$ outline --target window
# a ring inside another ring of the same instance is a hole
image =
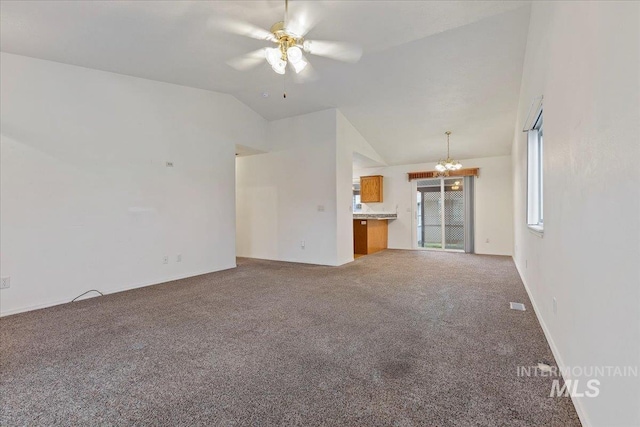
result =
[[[542,110],[540,110],[532,128],[528,132],[528,209],[527,216],[528,226],[535,231],[542,232],[544,224],[543,207],[543,115]]]
[[[362,205],[360,199],[360,183],[361,182],[357,181],[353,183],[353,212],[361,212],[362,208]]]

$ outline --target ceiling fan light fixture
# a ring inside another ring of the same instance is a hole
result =
[[[302,60],[302,50],[297,46],[291,46],[287,51],[287,57],[290,62],[295,65],[296,64]]]
[[[266,48],[265,51],[265,55],[266,59],[270,65],[274,66],[279,59],[280,61],[281,57],[280,50],[277,48]]]
[[[362,49],[358,46],[348,43],[318,40],[311,42],[304,38],[315,20],[313,16],[303,14],[289,19],[288,6],[289,0],[284,0],[285,8],[284,19],[273,24],[268,32],[248,23],[231,21],[226,29],[229,32],[271,42],[271,47],[260,49],[226,61],[228,65],[240,71],[244,71],[255,67],[260,64],[259,58],[264,57],[275,72],[282,75],[286,73],[286,67],[290,62],[292,70],[300,74],[306,67],[307,73],[298,80],[302,81],[314,79],[315,74],[305,54],[323,56],[334,60],[353,63],[357,62],[362,54]]]
[[[305,40],[302,45],[304,51],[308,53],[309,51],[310,53],[312,42],[309,40]]]
[[[281,59],[278,59],[273,65],[272,63],[272,68],[276,73],[281,74],[285,74],[287,62]]]
[[[308,63],[304,60],[301,60],[295,63],[291,63],[296,73],[299,73],[305,69]]]

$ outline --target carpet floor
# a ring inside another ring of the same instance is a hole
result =
[[[580,424],[570,398],[549,398],[552,378],[517,376],[518,366],[534,366],[540,361],[556,365],[511,258],[436,252],[387,250],[336,268],[258,260],[238,259],[238,268],[1,318],[0,323],[1,425],[156,425],[180,426],[203,425],[494,426],[568,426]],[[509,310],[510,301],[526,303],[527,312]]]

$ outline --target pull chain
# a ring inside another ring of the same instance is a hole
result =
[[[286,74],[287,73],[283,74],[283,97],[285,100],[287,96],[286,91]]]

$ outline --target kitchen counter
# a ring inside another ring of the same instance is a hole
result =
[[[397,213],[353,213],[353,220],[360,220],[360,219],[364,220],[368,219],[373,220],[392,220],[397,219]]]
[[[387,248],[388,238],[388,219],[394,219],[387,216],[379,218],[371,215],[364,218],[357,218],[355,215],[353,220],[354,242],[354,254],[365,255],[377,252]]]

